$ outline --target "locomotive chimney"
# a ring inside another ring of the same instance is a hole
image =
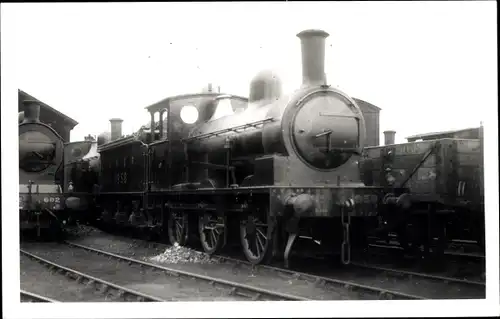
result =
[[[24,116],[23,123],[34,123],[39,122],[40,112],[40,106],[38,102],[33,100],[25,100],[24,102],[23,100]]]
[[[390,145],[395,144],[395,136],[396,132],[394,131],[388,130],[390,131],[385,131],[383,132],[384,136],[384,144],[386,145]]]
[[[118,118],[112,118],[114,119],[110,119],[111,127],[111,141],[113,141],[121,137],[122,135],[122,124],[123,120]]]
[[[322,30],[305,30],[296,35],[301,39],[302,63],[302,69],[303,85],[311,85],[326,84],[325,67],[324,68],[325,60],[325,39],[330,35]]]

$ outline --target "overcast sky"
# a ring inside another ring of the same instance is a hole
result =
[[[435,2],[245,3],[133,3],[21,4],[17,6],[16,33],[16,72],[18,87],[73,118],[80,123],[72,132],[71,141],[80,140],[83,136],[109,130],[108,118],[117,117],[124,119],[123,133],[129,134],[150,118],[143,107],[171,95],[198,91],[210,81],[220,85],[224,92],[248,96],[249,81],[260,69],[273,68],[282,77],[285,92],[289,92],[298,87],[301,78],[300,45],[296,34],[303,29],[320,28],[328,32],[326,59],[326,72],[330,83],[352,96],[368,101],[382,108],[381,131],[389,129],[397,130],[397,142],[414,133],[478,126],[481,121],[488,122],[484,110],[497,107],[497,79],[496,2],[446,2]]]

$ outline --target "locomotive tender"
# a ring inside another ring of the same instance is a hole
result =
[[[326,84],[324,69],[325,39],[329,34],[320,30],[307,30],[297,34],[301,41],[303,82],[301,87],[289,95],[282,95],[280,80],[270,72],[261,72],[251,81],[249,98],[212,92],[174,96],[147,107],[151,115],[150,131],[142,131],[134,135],[121,137],[121,119],[111,119],[111,138],[101,135],[98,140],[100,157],[100,190],[96,199],[102,210],[101,221],[129,227],[155,228],[167,234],[172,244],[185,245],[197,236],[206,253],[213,254],[238,238],[246,258],[253,263],[268,263],[272,257],[283,257],[287,263],[292,246],[300,238],[330,251],[340,252],[343,263],[350,263],[351,239],[367,236],[365,229],[377,224],[378,211],[405,204],[401,189],[391,189],[389,193],[384,187],[366,186],[361,180],[357,161],[362,152],[365,139],[365,125],[363,116],[357,104],[350,96]],[[155,114],[159,114],[158,126],[155,123]]]
[[[39,237],[42,230],[49,230],[49,236],[56,236],[60,234],[62,224],[65,224],[68,218],[68,209],[75,207],[76,203],[65,197],[61,186],[62,174],[62,167],[64,148],[64,142],[60,135],[49,125],[40,122],[40,106],[37,100],[24,100],[23,105],[24,111],[19,113],[19,202],[20,224],[21,230],[36,229]]]

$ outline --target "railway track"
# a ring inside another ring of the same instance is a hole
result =
[[[23,290],[21,290],[20,293],[21,302],[36,302],[55,303],[60,301],[58,301],[50,298],[37,294]]]
[[[78,283],[85,286],[93,286],[107,297],[110,295],[115,297],[115,299],[121,299],[124,301],[138,301],[142,302],[159,301],[164,301],[162,299],[115,284],[67,267],[61,265],[48,260],[20,248],[21,255],[25,256],[41,264],[46,267],[51,271],[65,276],[70,279],[74,280]]]
[[[376,260],[375,264],[387,268],[393,268],[397,265],[401,271],[418,272],[430,272],[434,275],[429,275],[428,278],[434,277],[438,278],[442,277],[446,277],[448,282],[458,282],[463,283],[468,282],[472,284],[485,282],[485,259],[484,255],[466,253],[446,252],[443,258],[437,260],[431,259],[423,259],[413,255],[413,259],[403,254],[398,254],[403,252],[402,248],[398,246],[386,245],[372,244],[367,251],[371,258],[366,258],[366,256],[359,256],[358,261],[366,261],[373,259],[370,263]],[[399,252],[394,255],[393,252]]]
[[[283,300],[310,300],[309,298],[287,294],[220,279],[162,266],[115,254],[75,243],[67,242],[59,249],[65,246],[92,254],[84,256],[77,251],[72,251],[73,263],[79,264],[96,262],[96,258],[103,264],[102,268],[115,273],[122,272],[121,280],[125,283],[134,274],[142,274],[141,283],[134,285],[140,288],[135,290],[107,281],[55,263],[21,249],[22,253],[71,276],[80,281],[85,278],[92,282],[100,282],[103,289],[108,290],[113,289],[124,294],[134,295],[141,301],[172,301],[186,299],[191,299],[199,293],[200,284],[204,284],[200,292],[206,294],[208,290],[212,290],[212,299],[221,299],[219,295],[226,296],[225,300],[272,300],[276,301]],[[153,294],[146,294],[141,290],[150,290]],[[136,265],[135,269],[123,270]]]
[[[468,299],[485,298],[486,286],[484,282],[473,280],[460,279],[448,276],[431,274],[381,266],[367,263],[360,263],[352,262],[351,266],[360,269],[364,269],[373,274],[383,274],[389,278],[402,278],[412,283],[419,283],[419,285],[425,285],[431,294],[438,295],[439,286],[444,286],[447,291],[442,295],[449,299]]]
[[[363,263],[357,263],[353,262],[344,269],[311,270],[306,273],[268,265],[249,266],[258,268],[269,269],[276,272],[291,274],[291,276],[308,278],[317,282],[344,287],[366,293],[379,293],[381,299],[456,299],[485,298],[485,283],[477,281],[467,280],[444,276],[433,275],[429,274],[385,267]],[[214,258],[218,258],[227,262],[250,264],[242,260],[224,256],[214,256]],[[403,285],[399,284],[403,281]]]
[[[449,250],[444,252],[445,257],[446,256],[460,258],[476,260],[483,260],[486,258],[483,254],[475,252],[462,252]],[[374,244],[369,244],[369,247],[373,248],[390,249],[403,251],[403,248],[397,245],[398,244],[376,243],[372,243]]]
[[[427,298],[416,294],[412,294],[365,284],[349,280],[343,280],[339,278],[331,278],[328,274],[322,275],[306,272],[297,271],[269,265],[253,265],[246,261],[241,259],[232,258],[227,256],[216,255],[211,258],[227,263],[232,263],[236,265],[245,265],[255,271],[262,270],[268,270],[277,273],[288,275],[299,280],[305,280],[320,285],[331,286],[346,289],[360,293],[360,295],[372,295],[378,297],[375,299],[392,299],[415,300],[422,300]]]
[[[131,264],[136,264],[142,267],[146,267],[152,270],[161,271],[170,276],[188,278],[206,282],[213,286],[217,285],[229,290],[231,295],[241,296],[248,299],[255,300],[280,300],[301,301],[310,300],[309,298],[301,297],[272,291],[255,287],[248,285],[207,276],[172,268],[162,266],[143,261],[133,258],[122,256],[109,252],[67,241],[66,244],[100,255],[115,259],[120,262]]]
[[[485,257],[484,252],[481,248],[477,241],[467,240],[454,239],[449,241],[447,248],[444,253],[445,255],[450,256],[460,256],[473,258],[480,259]],[[397,235],[391,234],[389,236],[389,241],[380,239],[380,238],[369,236],[368,238],[373,246],[385,246],[397,249],[401,249],[398,240]]]
[[[373,266],[366,264],[355,264],[345,269],[313,270],[300,271],[280,268],[275,266],[261,265],[255,266],[242,259],[226,256],[217,255],[210,258],[218,263],[214,268],[223,264],[226,269],[238,268],[249,274],[263,274],[270,277],[288,277],[296,283],[305,282],[318,286],[329,287],[329,289],[348,290],[351,294],[351,299],[434,299],[463,298],[484,298],[484,284],[447,277]],[[119,241],[138,242],[120,236],[112,235],[107,242],[98,245],[101,249],[105,249]],[[144,241],[144,247],[169,247],[169,245]],[[170,267],[194,268],[195,266],[188,264],[170,265]],[[204,271],[214,274],[221,271],[205,267]],[[122,254],[130,254],[119,249],[116,250]],[[152,252],[144,252],[144,256]]]
[[[350,264],[356,267],[378,270],[385,272],[391,273],[402,276],[405,276],[411,279],[414,278],[422,278],[435,280],[442,281],[448,283],[453,283],[466,285],[470,286],[485,287],[485,283],[480,281],[472,280],[461,279],[447,276],[443,276],[430,274],[411,271],[401,269],[397,269],[368,264],[366,263],[359,263],[353,262]]]

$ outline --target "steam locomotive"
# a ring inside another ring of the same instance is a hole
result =
[[[98,173],[99,155],[97,151],[97,142],[93,137],[89,135],[82,141],[73,142],[65,144],[64,155],[64,177],[63,188],[69,199],[73,204],[71,214],[72,219],[77,220],[81,223],[88,223],[93,219],[92,212],[95,207],[95,194],[94,190],[98,182],[99,171]]]
[[[76,220],[74,210],[83,207],[80,199],[66,192],[63,186],[65,178],[63,160],[74,160],[85,155],[89,151],[82,147],[82,142],[71,143],[67,145],[57,131],[50,126],[40,121],[40,103],[35,100],[23,100],[23,111],[19,113],[19,201],[20,227],[22,231],[36,230],[37,237],[46,237],[57,239],[61,237],[66,226],[70,225]]]
[[[378,227],[380,213],[405,206],[405,189],[367,186],[361,181],[358,163],[365,141],[365,122],[359,107],[351,97],[327,84],[324,69],[325,40],[328,34],[320,30],[307,30],[298,34],[302,49],[302,86],[289,95],[282,94],[280,79],[271,72],[261,72],[251,81],[249,98],[215,92],[196,93],[169,97],[146,108],[151,115],[151,125],[132,135],[121,137],[121,119],[111,119],[111,135],[101,134],[98,139],[99,190],[94,193],[102,224],[154,230],[167,236],[172,244],[186,245],[190,242],[199,242],[207,253],[212,254],[226,246],[239,242],[246,257],[252,263],[267,263],[274,257],[283,258],[287,264],[292,246],[309,245],[323,251],[340,253],[342,262],[349,263],[351,246],[364,244],[367,230]]]
[[[58,133],[49,126],[39,121],[40,105],[35,101],[27,100],[23,102],[24,111],[19,114],[19,201],[20,223],[21,230],[36,229],[39,237],[43,229],[50,229],[49,235],[60,235],[61,225],[64,221],[61,215],[65,210],[65,199],[59,182],[60,178],[64,144]]]

